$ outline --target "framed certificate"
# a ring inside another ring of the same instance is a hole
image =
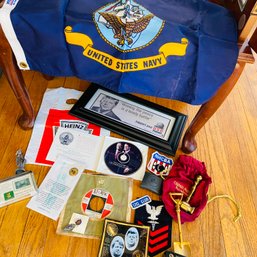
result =
[[[186,115],[129,94],[119,94],[104,88],[96,84],[92,84],[84,93],[70,111],[71,114],[80,118],[96,124],[122,135],[126,137],[145,144],[156,149],[169,154],[175,155],[187,117]]]

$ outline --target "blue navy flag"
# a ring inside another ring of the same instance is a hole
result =
[[[36,70],[49,75],[58,76],[75,76],[101,85],[117,92],[137,93],[178,100],[193,104],[201,104],[208,100],[227,79],[231,74],[235,66],[238,53],[236,24],[230,13],[226,9],[204,0],[121,0],[114,1],[102,0],[54,0],[35,1],[29,0],[6,0],[4,8],[13,7],[10,13],[10,18],[13,29],[24,55],[20,55],[14,51],[20,68]]]

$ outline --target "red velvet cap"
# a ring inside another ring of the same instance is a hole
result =
[[[189,202],[190,206],[195,207],[195,211],[191,214],[181,209],[180,216],[181,214],[181,223],[193,221],[198,217],[205,206],[206,206],[208,198],[207,195],[209,186],[211,183],[211,178],[207,174],[206,168],[204,163],[199,161],[191,156],[181,155],[175,162],[168,177],[164,180],[163,187],[162,200],[164,203],[166,209],[175,221],[177,221],[177,215],[174,201],[170,197],[169,193],[183,193],[183,200],[184,202],[189,194],[190,194],[192,186],[195,184],[196,177],[201,174],[202,178],[196,189]]]

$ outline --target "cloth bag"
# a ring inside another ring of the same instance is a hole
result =
[[[163,201],[166,209],[173,219],[177,222],[177,216],[176,209],[174,201],[170,198],[170,193],[183,193],[183,201],[185,201],[186,197],[190,194],[192,186],[194,185],[197,176],[201,174],[202,179],[197,186],[189,202],[190,206],[195,207],[194,212],[191,214],[185,211],[181,210],[180,214],[181,216],[181,223],[194,221],[200,214],[206,205],[208,201],[208,195],[207,195],[209,187],[212,181],[208,174],[204,163],[197,160],[191,156],[181,155],[175,162],[168,177],[164,180],[163,185],[162,201]]]

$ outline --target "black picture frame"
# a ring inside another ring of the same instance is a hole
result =
[[[147,145],[155,149],[173,156],[175,156],[182,133],[187,119],[187,115],[183,114],[130,94],[119,94],[94,83],[92,83],[72,108],[69,113],[74,116],[95,124],[131,139]],[[114,107],[113,112],[108,112],[105,107],[108,107],[108,103]],[[99,113],[100,105],[100,101],[105,113]]]
[[[120,257],[125,256],[130,257],[137,256],[148,257],[148,248],[149,234],[150,230],[149,226],[139,225],[107,219],[105,219],[104,228],[98,255],[98,257],[105,257],[109,256],[113,257],[118,256]]]

